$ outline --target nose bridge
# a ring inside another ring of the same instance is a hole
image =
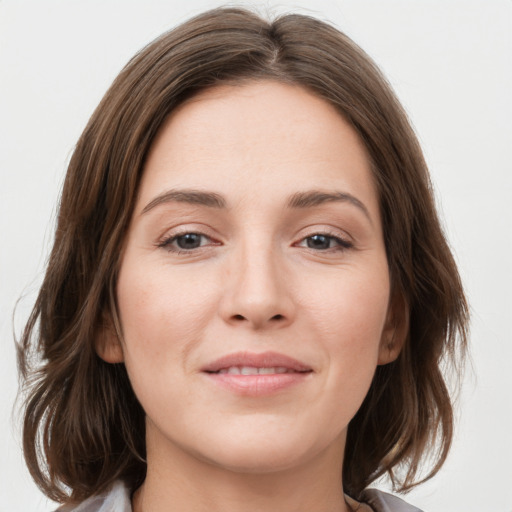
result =
[[[224,315],[227,321],[246,321],[256,328],[271,324],[284,324],[291,320],[293,313],[290,291],[285,277],[286,273],[280,251],[268,237],[256,236],[248,236],[239,246],[230,262],[231,266],[228,273],[229,277],[225,287],[224,308]]]

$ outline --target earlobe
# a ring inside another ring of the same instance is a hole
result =
[[[407,338],[409,327],[409,317],[408,306],[402,296],[393,300],[388,312],[388,316],[385,327],[382,334],[379,350],[378,365],[385,365],[395,361],[398,357],[404,345]]]
[[[108,363],[117,363],[124,362],[124,356],[120,339],[110,319],[107,319],[98,329],[95,341],[95,350],[99,357]]]
[[[403,345],[403,341],[397,340],[395,335],[393,332],[392,335],[388,337],[382,339],[381,344],[379,350],[378,365],[385,365],[392,362],[397,359],[399,355]]]

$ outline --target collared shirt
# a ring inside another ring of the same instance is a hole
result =
[[[56,512],[132,512],[130,493],[128,488],[121,481],[117,481],[110,490],[102,494],[96,495],[89,498],[85,501],[78,505],[66,505],[59,508]],[[400,498],[376,489],[368,489],[363,492],[362,503],[357,502],[349,497],[347,497],[347,501],[354,511],[361,512],[422,512],[421,510],[408,504]]]

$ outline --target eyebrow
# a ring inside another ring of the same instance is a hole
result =
[[[179,202],[204,206],[219,209],[227,208],[227,203],[223,196],[214,192],[191,189],[173,189],[163,193],[152,200],[145,206],[141,213],[144,214],[162,204],[173,202]],[[352,204],[362,211],[372,224],[372,220],[367,208],[359,199],[349,193],[341,192],[326,192],[318,190],[310,190],[312,191],[298,192],[291,195],[287,202],[287,207],[291,209],[305,209],[321,205],[330,202],[339,202]]]
[[[364,204],[357,198],[351,194],[343,192],[325,192],[317,190],[311,190],[313,191],[300,192],[293,194],[290,198],[287,205],[289,208],[298,209],[308,208],[321,205],[330,202],[345,202],[353,205],[362,211],[372,224],[372,220],[368,210]]]
[[[190,189],[185,189],[181,190],[170,190],[158,196],[148,203],[140,214],[144,214],[161,204],[172,202],[181,202],[191,204],[195,204],[219,209],[226,208],[226,200],[220,195],[213,192],[208,192]]]

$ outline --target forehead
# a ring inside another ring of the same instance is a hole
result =
[[[341,188],[362,196],[369,209],[376,208],[377,202],[369,160],[365,148],[356,132],[330,103],[299,86],[268,81],[234,85],[222,85],[202,92],[178,107],[168,118],[154,141],[147,159],[140,192],[141,201],[149,201],[150,197],[166,188],[183,187],[205,188],[212,190],[223,188],[221,192],[251,195],[264,190],[273,197],[280,191],[288,193],[301,189],[320,189]]]

